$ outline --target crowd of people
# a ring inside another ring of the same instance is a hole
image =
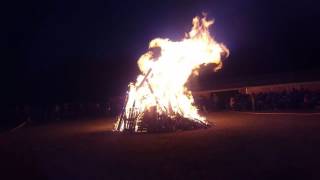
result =
[[[290,91],[270,92],[250,93],[252,94],[240,93],[238,92],[234,93],[221,95],[217,94],[211,94],[210,98],[204,99],[199,100],[200,105],[201,109],[206,111],[215,110],[223,110],[246,111],[291,111],[316,110],[320,110],[320,91],[298,90],[294,89]]]
[[[62,103],[64,104],[42,105],[28,105],[16,106],[14,114],[16,117],[16,119],[27,119],[30,121],[47,121],[56,120],[69,119],[81,117],[85,117],[107,115],[111,115],[111,106],[107,103],[89,103],[85,104],[81,103]]]
[[[104,102],[77,103],[63,103],[41,104],[34,104],[12,105],[8,107],[4,116],[4,121],[1,122],[1,126],[6,126],[11,127],[17,124],[21,123],[26,122],[30,124],[35,123],[42,123],[56,121],[60,121],[77,119],[88,118],[108,117],[113,117],[117,115],[120,111],[122,107],[123,103],[120,98],[114,98],[114,99]]]

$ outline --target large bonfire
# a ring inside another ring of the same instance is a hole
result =
[[[216,64],[215,69],[221,68],[222,64],[221,57],[228,57],[229,51],[223,44],[216,42],[209,32],[209,28],[214,22],[203,17],[197,17],[193,18],[193,26],[190,32],[180,41],[172,41],[168,39],[157,38],[152,40],[149,45],[149,51],[142,55],[138,61],[138,65],[141,72],[134,83],[130,83],[126,98],[124,107],[115,124],[115,130],[120,131],[137,132],[171,130],[187,127],[206,127],[208,124],[205,117],[200,115],[197,108],[194,103],[194,99],[191,92],[187,89],[186,84],[189,78],[192,74],[196,74],[201,65]]]

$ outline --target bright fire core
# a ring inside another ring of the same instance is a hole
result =
[[[180,41],[172,41],[168,39],[157,38],[152,40],[149,44],[149,51],[142,55],[138,61],[138,65],[141,72],[134,83],[130,83],[124,113],[125,118],[136,117],[136,126],[143,118],[144,113],[155,107],[157,114],[165,114],[170,117],[181,116],[190,120],[203,123],[207,123],[205,118],[198,113],[198,110],[194,103],[194,99],[191,92],[187,89],[186,84],[189,78],[192,74],[196,74],[200,66],[212,63],[217,65],[216,69],[222,68],[221,56],[228,56],[229,52],[225,45],[216,42],[213,36],[210,35],[209,28],[214,22],[205,18],[195,17],[192,22],[193,26],[190,32],[186,34],[184,38]],[[119,118],[116,127],[121,127],[116,130],[123,131],[125,124],[118,124],[122,123]]]

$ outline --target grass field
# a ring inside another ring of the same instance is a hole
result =
[[[44,125],[24,127],[12,132],[4,132],[0,134],[0,179],[91,179],[224,179],[320,179],[320,114],[261,114],[224,112],[207,114],[208,120],[215,125],[210,128],[190,131],[182,131],[170,133],[150,134],[122,134],[111,132],[113,120],[105,118],[52,123]]]

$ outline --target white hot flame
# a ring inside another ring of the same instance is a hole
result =
[[[149,51],[142,55],[137,62],[141,73],[137,78],[135,83],[130,83],[127,102],[125,109],[125,115],[128,119],[131,113],[142,114],[151,107],[156,107],[157,113],[161,114],[165,113],[169,116],[173,116],[179,115],[191,120],[206,123],[205,117],[202,117],[198,112],[198,110],[194,104],[194,100],[191,92],[185,86],[189,77],[198,70],[201,65],[206,65],[212,63],[217,64],[217,69],[222,67],[221,58],[222,54],[228,56],[229,50],[222,44],[216,42],[213,36],[210,35],[209,28],[213,23],[205,18],[194,17],[192,22],[193,26],[190,32],[186,33],[185,37],[180,41],[172,41],[168,39],[157,38],[152,40],[149,45]]]

